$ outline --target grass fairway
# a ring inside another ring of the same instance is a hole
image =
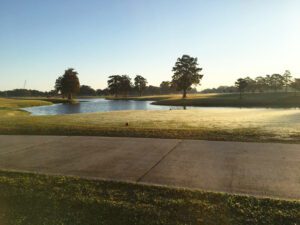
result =
[[[169,188],[165,187],[150,186],[106,181],[95,181],[69,177],[40,175],[0,171],[0,225],[7,225],[69,225],[83,224],[92,225],[101,224],[110,225],[130,225],[141,224],[150,225],[154,224],[167,225],[175,225],[200,224],[211,225],[220,224],[224,225],[255,224],[291,225],[300,224],[300,202],[259,198],[218,193]]]
[[[38,100],[26,99],[28,100],[20,99],[16,99],[0,98],[0,118],[4,119],[8,116],[12,117],[13,116],[18,116],[27,115],[30,113],[20,110],[20,108],[35,106],[50,105],[53,104],[50,102]]]
[[[0,110],[7,109],[16,109],[26,107],[37,106],[46,105],[50,105],[53,103],[46,101],[39,100],[33,99],[14,99],[4,98],[0,98]]]
[[[64,135],[80,135],[113,136],[148,137],[165,138],[184,138],[214,140],[239,141],[249,141],[268,142],[266,141],[300,143],[300,112],[296,109],[233,109],[188,110],[144,111],[118,111],[98,113],[49,116],[31,116],[27,113],[19,110],[18,107],[33,104],[50,104],[47,102],[41,101],[15,100],[11,99],[5,100],[0,100],[7,107],[0,106],[0,134],[31,134]],[[124,125],[128,122],[129,126]]]
[[[58,103],[70,103],[70,101],[66,99],[48,98],[0,98],[0,117],[9,116],[14,116],[29,115],[29,113],[19,109],[21,108],[39,106],[50,105]]]
[[[300,93],[284,93],[280,92],[276,93],[244,93],[241,100],[239,94],[188,94],[187,99],[182,99],[182,95],[177,94],[175,95],[169,95],[147,96],[138,97],[120,98],[115,98],[111,97],[108,99],[120,99],[139,100],[139,101],[143,100],[154,101],[153,105],[154,104],[159,105],[182,106],[193,106],[216,107],[276,107],[274,108],[280,107],[284,108],[295,107],[300,107]]]

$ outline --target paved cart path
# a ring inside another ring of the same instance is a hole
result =
[[[228,142],[211,141],[139,138],[101,137],[76,137],[54,136],[12,136],[0,135],[0,169],[31,171],[50,174],[74,175],[84,177],[125,181],[201,189],[205,190],[218,191],[284,198],[300,199],[300,144],[252,143]]]

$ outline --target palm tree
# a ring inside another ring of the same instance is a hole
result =
[[[197,58],[190,57],[189,55],[184,55],[180,58],[178,58],[173,69],[174,74],[172,77],[172,81],[173,85],[177,87],[178,90],[182,90],[183,92],[183,98],[187,98],[186,97],[187,90],[191,89],[192,84],[193,85],[198,85],[202,79],[203,75],[199,74],[202,70],[203,69],[198,67]]]
[[[79,74],[72,68],[70,68],[64,71],[66,72],[56,80],[55,85],[55,89],[56,91],[61,93],[63,97],[66,95],[67,95],[69,100],[73,99],[73,95],[79,92],[80,86],[79,80],[77,75]]]

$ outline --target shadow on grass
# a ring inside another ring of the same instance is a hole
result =
[[[164,225],[205,224],[220,224],[229,225],[246,224],[253,225],[257,224],[290,225],[300,224],[300,202],[270,199],[200,191],[153,186],[149,186],[118,182],[88,180],[71,177],[40,175],[35,174],[0,171],[0,225],[7,225],[15,224],[22,225],[48,225],[61,224],[68,225],[83,224],[132,225],[143,224],[147,225],[158,224]]]

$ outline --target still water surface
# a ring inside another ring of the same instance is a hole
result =
[[[123,110],[162,110],[195,109],[208,110],[219,109],[217,110],[223,109],[227,109],[238,110],[241,108],[235,107],[193,107],[173,106],[169,106],[151,105],[152,101],[144,101],[122,100],[117,100],[95,99],[78,99],[78,104],[56,104],[48,106],[43,106],[23,108],[25,110],[31,113],[31,115],[54,115],[69,114],[86,113],[103,112]]]
[[[29,112],[33,115],[50,115],[71,114],[82,113],[105,112],[110,111],[127,110],[160,110],[179,109],[183,109],[183,107],[179,107],[161,106],[151,104],[152,101],[143,101],[121,100],[117,100],[95,99],[79,99],[79,104],[56,104],[48,106],[43,106],[23,108],[25,110]]]

